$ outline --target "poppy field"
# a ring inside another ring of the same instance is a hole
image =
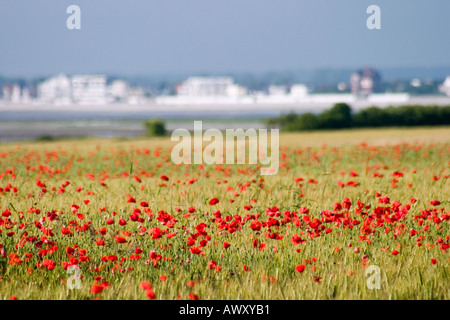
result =
[[[450,299],[450,189],[448,179],[450,172],[450,128],[358,130],[280,135],[280,167],[276,175],[261,177],[259,165],[175,165],[169,158],[173,144],[169,138],[123,140],[117,139],[93,139],[35,143],[31,142],[0,144],[0,299],[7,299],[287,299]],[[366,272],[375,266],[379,273]],[[374,278],[375,287],[368,284]]]

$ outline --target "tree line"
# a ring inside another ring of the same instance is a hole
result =
[[[293,112],[266,120],[265,122],[268,127],[279,127],[285,131],[303,131],[354,128],[382,127],[405,126],[425,126],[446,125],[450,125],[450,106],[441,106],[431,105],[427,106],[419,105],[409,105],[394,107],[381,108],[374,106],[353,112],[350,106],[345,103],[337,103],[330,109],[326,110],[319,114],[307,113],[301,114],[297,114]]]

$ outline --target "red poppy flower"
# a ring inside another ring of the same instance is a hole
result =
[[[104,282],[99,285],[98,286],[95,282],[93,285],[91,289],[91,294],[96,294],[100,293],[109,286],[108,282]]]
[[[296,245],[304,243],[307,240],[303,240],[298,234],[294,234],[293,238],[292,236],[290,240],[293,244],[295,244]]]
[[[313,282],[314,281],[320,284],[320,282],[322,278],[323,277],[314,276],[313,278]]]
[[[139,286],[142,290],[146,290],[151,289],[151,287],[150,283],[146,281],[141,281],[143,282],[140,282]]]
[[[190,280],[187,282],[187,286],[189,287],[193,287],[195,285],[194,281]]]
[[[189,293],[188,298],[191,300],[199,300],[199,297],[196,295],[192,293]]]
[[[130,195],[126,195],[127,199],[127,203],[136,203],[136,200]]]
[[[216,204],[219,203],[219,199],[215,198],[213,198],[209,201],[209,205],[211,205],[211,206]]]
[[[217,264],[216,262],[212,260],[213,261],[209,261],[208,263],[208,267],[209,269],[213,269],[215,268]]]
[[[297,265],[295,268],[295,269],[297,272],[302,273],[305,269],[305,265]]]
[[[119,236],[115,236],[115,240],[119,243],[125,243],[127,242],[125,238]]]
[[[437,206],[441,204],[440,201],[436,200],[432,200],[430,203],[430,205]]]
[[[200,248],[194,247],[190,247],[190,251],[194,254],[203,254],[204,252],[199,249]]]
[[[153,228],[149,229],[149,234],[153,235],[152,236],[152,239],[158,239],[162,237],[161,229],[158,227]]]
[[[153,290],[150,288],[151,289],[147,289],[145,292],[146,295],[148,299],[152,300],[156,298],[156,296]]]

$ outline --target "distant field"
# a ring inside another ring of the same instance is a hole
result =
[[[259,176],[259,168],[251,165],[174,165],[170,159],[171,139],[89,139],[46,142],[15,142],[0,144],[0,298],[37,299],[385,299],[450,299],[450,263],[450,189],[448,179],[450,171],[450,128],[410,128],[377,130],[351,130],[280,135],[280,170],[275,176]],[[72,283],[70,268],[79,268],[82,276],[79,289],[68,289],[67,282]],[[379,269],[379,283],[374,288],[366,283],[372,275],[365,271]]]
[[[364,142],[370,144],[378,145],[404,143],[450,143],[450,127],[414,127],[410,128],[361,129],[328,131],[324,131],[293,133],[280,133],[280,145],[299,147],[301,146],[318,147],[325,145],[335,146],[344,145],[352,145]],[[53,142],[27,142],[17,141],[7,142],[0,145],[3,149],[8,148],[14,148],[18,145],[25,147],[52,148],[56,146],[74,147],[81,148],[91,148],[96,145],[109,146],[127,146],[131,143],[135,146],[152,148],[157,147],[168,147],[172,146],[177,142],[171,142],[169,138],[154,138],[150,139],[141,137],[133,138],[86,138],[81,139],[83,143],[79,143],[80,139],[74,138],[61,139]]]
[[[291,146],[321,146],[325,144],[332,146],[351,145],[357,144],[364,142],[368,144],[377,145],[408,143],[414,144],[419,143],[450,143],[450,127],[411,127],[409,128],[364,129],[347,130],[335,131],[323,131],[304,133],[285,134],[280,138],[282,143]]]

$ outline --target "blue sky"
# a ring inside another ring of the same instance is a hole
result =
[[[58,72],[75,73],[102,73],[126,75],[140,75],[212,72],[258,72],[321,68],[353,68],[370,65],[382,68],[450,66],[450,0],[371,0],[226,0],[135,0],[123,1],[101,0],[0,0],[0,75],[29,77],[50,75]],[[81,30],[67,30],[66,25],[66,9],[71,3],[81,7]],[[367,7],[373,3],[381,7],[381,30],[366,29]]]

